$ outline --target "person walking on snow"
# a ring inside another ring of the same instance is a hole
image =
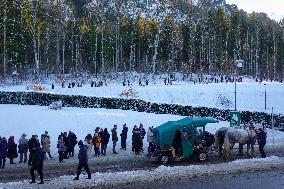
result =
[[[118,139],[117,132],[117,125],[114,125],[113,129],[111,130],[112,134],[113,148],[113,154],[118,154],[115,149]]]
[[[18,148],[20,155],[20,159],[19,163],[22,163],[23,161],[23,157],[24,159],[24,163],[28,162],[27,161],[28,144],[28,139],[26,139],[26,135],[27,136],[24,132],[19,140],[19,144]]]
[[[33,180],[29,182],[30,184],[35,183],[35,177],[34,172],[36,169],[38,173],[40,177],[40,179],[41,181],[37,184],[44,184],[43,177],[43,164],[44,156],[41,148],[39,147],[37,147],[37,148],[33,154],[32,158],[31,169],[30,167],[30,172],[32,179]]]
[[[72,180],[79,180],[79,176],[81,173],[82,168],[84,168],[86,171],[88,175],[87,179],[91,179],[91,175],[88,164],[88,159],[87,148],[83,143],[81,140],[78,143],[79,148],[80,148],[78,156],[79,162],[79,164],[77,168],[77,176]]]

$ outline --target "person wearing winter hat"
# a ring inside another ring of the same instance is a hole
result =
[[[18,150],[20,154],[20,159],[19,163],[22,163],[23,161],[23,156],[24,158],[24,163],[28,162],[27,161],[27,157],[28,145],[28,139],[26,139],[26,135],[27,136],[24,132],[19,140],[19,143]]]
[[[77,176],[72,180],[79,180],[79,176],[81,173],[82,168],[84,168],[86,171],[88,175],[87,179],[91,179],[91,174],[89,169],[88,162],[87,147],[85,146],[81,140],[78,143],[79,148],[80,148],[78,156],[79,162],[79,164],[77,168]]]

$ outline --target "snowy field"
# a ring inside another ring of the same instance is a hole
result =
[[[137,81],[133,82],[131,87],[136,94],[133,98],[141,99],[153,102],[175,104],[188,105],[196,107],[202,106],[205,107],[210,107],[222,109],[234,109],[234,83],[220,83],[198,84],[194,84],[190,82],[174,81],[172,85],[164,85],[161,79],[154,82],[150,81],[149,86],[139,86]],[[273,107],[275,113],[284,113],[284,83],[271,82],[273,83],[266,82],[266,86],[264,83],[257,83],[251,80],[246,80],[243,82],[237,83],[237,109],[239,110],[258,111],[270,113]],[[123,87],[121,83],[113,82],[108,84],[108,86],[96,87],[91,88],[90,84],[86,84],[79,88],[78,87],[72,88],[61,88],[58,83],[53,91],[50,85],[45,85],[45,91],[43,92],[58,94],[95,96],[98,97],[104,97],[127,98],[121,96],[122,92],[129,89],[127,86]],[[10,86],[0,87],[0,91],[26,91],[27,85],[20,85],[16,86]],[[265,110],[265,89],[267,96],[267,110]]]
[[[134,125],[143,124],[146,129],[150,126],[157,126],[169,120],[177,120],[184,117],[174,115],[162,114],[144,113],[132,111],[88,108],[64,108],[61,110],[51,110],[43,106],[0,105],[0,115],[1,125],[0,136],[8,137],[14,134],[16,143],[22,133],[26,133],[29,137],[33,134],[42,134],[45,130],[49,131],[51,138],[51,150],[54,157],[58,157],[56,146],[57,137],[60,132],[72,130],[77,135],[78,139],[83,139],[89,133],[94,134],[94,129],[98,126],[111,129],[114,123],[118,125],[118,134],[120,134],[122,126],[125,122],[128,126],[129,130],[127,142],[128,150],[123,156],[116,156],[110,153],[104,161],[110,161],[114,158],[123,158],[128,155],[131,158],[137,158],[131,152],[129,148],[131,145],[131,131]],[[97,172],[92,174],[92,180],[85,180],[83,174],[80,181],[73,181],[74,175],[67,175],[52,179],[42,186],[43,188],[71,187],[69,188],[89,186],[96,187],[105,185],[109,187],[123,185],[131,183],[156,182],[171,178],[176,179],[206,175],[211,174],[224,174],[227,170],[235,172],[255,169],[258,170],[269,168],[272,166],[284,165],[284,159],[279,157],[272,156],[264,159],[237,160],[229,163],[199,165],[181,166],[169,167],[161,166],[152,170],[144,170],[100,173],[102,172]],[[268,138],[267,147],[272,146],[283,146],[284,140],[284,133],[279,131],[273,131],[268,129]],[[0,183],[0,188],[37,188],[39,185],[32,185],[28,184],[29,179],[18,182]],[[228,126],[229,122],[221,122],[213,124],[208,124],[207,130],[213,133],[219,128],[224,126]],[[110,142],[108,148],[110,152],[112,143]],[[120,139],[117,147],[120,148]],[[146,147],[146,140],[144,140],[145,145]]]
[[[17,142],[22,133],[26,133],[30,137],[34,134],[41,135],[46,129],[51,137],[51,150],[53,154],[57,154],[56,144],[58,135],[62,132],[66,132],[71,131],[75,133],[79,139],[83,140],[88,133],[93,134],[96,127],[108,128],[109,133],[115,123],[118,125],[118,134],[121,134],[122,126],[125,122],[129,129],[127,143],[128,147],[131,146],[131,138],[133,126],[142,123],[146,131],[149,126],[155,127],[165,122],[173,120],[177,120],[183,118],[182,116],[163,114],[146,113],[123,110],[98,109],[90,108],[64,108],[61,110],[52,110],[44,106],[32,106],[10,105],[0,105],[0,115],[1,125],[0,136],[8,138],[10,136],[15,136],[15,141]],[[284,140],[284,132],[269,130],[268,131],[268,145],[272,145],[274,135],[274,144],[283,144]],[[208,124],[207,130],[213,133],[219,128],[225,126],[229,126],[229,122],[221,122],[213,124]],[[109,146],[109,151],[112,145],[110,141]],[[118,147],[120,147],[120,141],[119,139]],[[147,145],[146,140],[144,140],[145,145]]]

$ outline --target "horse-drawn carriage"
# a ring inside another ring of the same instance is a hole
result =
[[[194,157],[201,161],[205,161],[208,157],[208,154],[214,145],[214,135],[204,130],[207,123],[214,123],[218,122],[215,118],[193,117],[187,117],[180,120],[174,121],[169,121],[153,129],[153,142],[149,150],[148,156],[151,161],[157,161],[163,164],[165,164],[171,161],[180,161],[178,160]]]

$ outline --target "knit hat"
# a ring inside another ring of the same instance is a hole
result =
[[[84,143],[80,140],[78,143],[78,146],[82,146],[83,144]]]
[[[23,136],[23,138],[27,136],[24,132],[21,136],[22,138]]]

